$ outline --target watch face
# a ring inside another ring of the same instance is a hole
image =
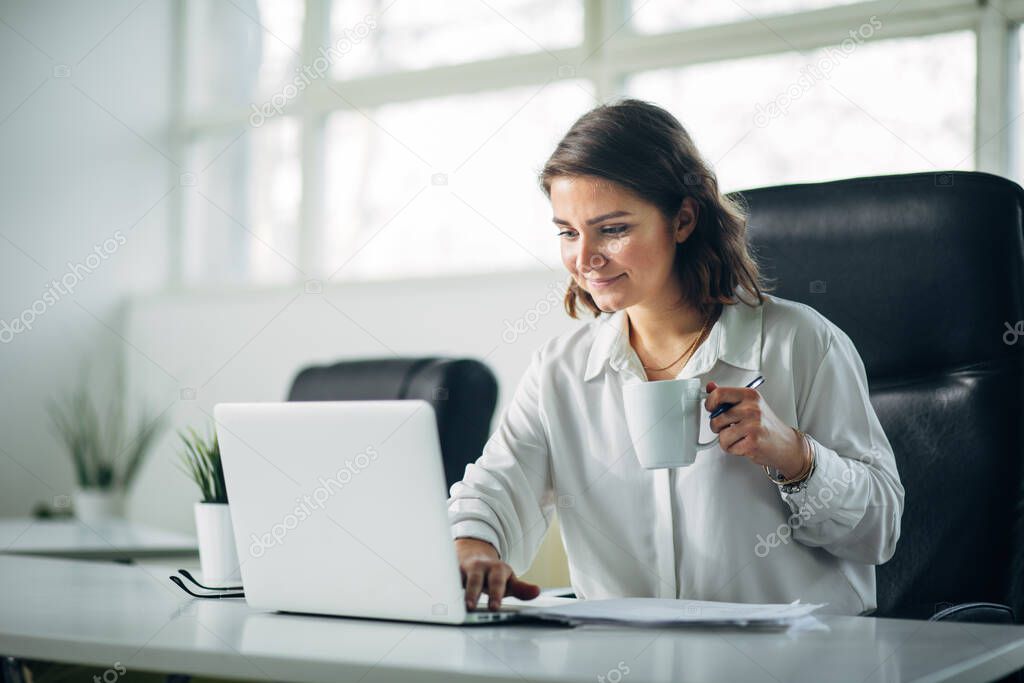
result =
[[[792,484],[783,485],[782,488],[785,493],[795,493],[803,490],[808,487],[808,483],[815,471],[815,467],[813,464],[811,470],[805,478],[799,482]]]

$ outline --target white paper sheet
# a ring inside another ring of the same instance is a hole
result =
[[[623,598],[600,600],[580,600],[565,604],[530,607],[528,601],[523,601],[521,611],[537,617],[582,624],[589,623],[647,626],[697,625],[762,626],[788,625],[810,614],[824,605],[797,601],[787,604],[769,604],[735,603],[678,599],[640,598]]]

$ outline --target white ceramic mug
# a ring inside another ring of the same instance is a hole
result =
[[[634,449],[641,465],[648,469],[689,466],[694,463],[698,451],[714,446],[720,441],[717,435],[708,442],[699,442],[702,406],[708,394],[703,391],[700,378],[635,382],[622,387],[626,420]]]

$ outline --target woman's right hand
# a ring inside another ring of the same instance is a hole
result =
[[[464,587],[467,610],[475,609],[481,593],[485,589],[489,597],[488,609],[493,611],[499,608],[503,597],[507,594],[526,601],[535,598],[540,594],[540,587],[517,578],[509,565],[499,559],[499,555],[495,547],[488,542],[476,538],[460,537],[455,540],[458,561]]]

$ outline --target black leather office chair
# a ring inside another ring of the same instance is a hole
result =
[[[366,359],[305,368],[296,376],[288,396],[288,401],[314,401],[420,399],[428,401],[435,410],[448,488],[462,478],[466,465],[479,458],[490,432],[490,423],[496,406],[498,387],[496,378],[488,366],[478,360],[429,357],[425,358],[398,358]]]
[[[1024,249],[1022,188],[1009,180],[983,173],[952,172],[912,174],[764,188],[740,192],[750,207],[749,237],[768,275],[777,279],[776,295],[811,305],[851,336],[865,363],[872,403],[892,445],[906,494],[901,536],[893,559],[877,568],[877,616],[970,621],[1012,622],[1024,618],[1022,559],[1022,461],[1024,457],[1024,334]]]

